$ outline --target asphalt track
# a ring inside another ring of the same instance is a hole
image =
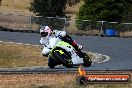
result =
[[[132,70],[132,38],[127,38],[111,37],[107,37],[89,36],[72,36],[72,38],[76,40],[76,42],[82,45],[84,51],[88,51],[98,53],[104,54],[109,56],[112,58],[108,61],[103,63],[93,63],[91,67],[85,68],[87,70]],[[0,31],[0,41],[8,42],[12,42],[21,43],[37,45],[39,44],[40,36],[39,34],[35,33],[28,33],[10,32]],[[52,70],[47,67],[34,67],[32,68],[22,68],[18,69],[21,70],[23,69],[25,71],[29,70],[32,71],[47,71]],[[58,67],[56,67],[53,71],[59,70],[58,71],[66,70],[64,71],[69,71],[76,70],[76,68],[68,68],[68,69],[62,66]],[[1,70],[5,71],[5,69],[0,69]]]

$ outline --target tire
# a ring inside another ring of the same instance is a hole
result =
[[[54,60],[50,58],[48,60],[48,65],[50,68],[54,68],[56,65]]]
[[[83,63],[84,67],[90,67],[92,65],[92,61],[88,55],[84,52],[81,53],[83,53],[83,57],[84,65]]]
[[[54,56],[57,57],[55,58],[59,60],[62,65],[68,68],[72,68],[73,67],[73,63],[72,63],[70,55],[66,50],[59,48],[60,49],[56,48],[59,50],[61,50],[65,53],[64,54],[60,54],[60,52],[59,51],[55,51],[54,54]],[[55,50],[56,50],[56,49],[55,48]]]

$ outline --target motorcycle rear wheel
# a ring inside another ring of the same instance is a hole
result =
[[[92,61],[88,55],[84,52],[81,53],[83,53],[83,57],[84,65],[83,63],[84,67],[88,67],[92,65]]]

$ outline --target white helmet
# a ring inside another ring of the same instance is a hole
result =
[[[40,33],[42,37],[50,36],[51,32],[51,29],[47,26],[42,26],[40,29]]]

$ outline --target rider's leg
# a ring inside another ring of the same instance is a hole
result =
[[[64,41],[72,45],[76,50],[76,51],[80,51],[82,48],[82,46],[78,44],[73,40],[72,39],[69,35],[65,35],[67,36],[61,38],[62,40],[63,41]]]

